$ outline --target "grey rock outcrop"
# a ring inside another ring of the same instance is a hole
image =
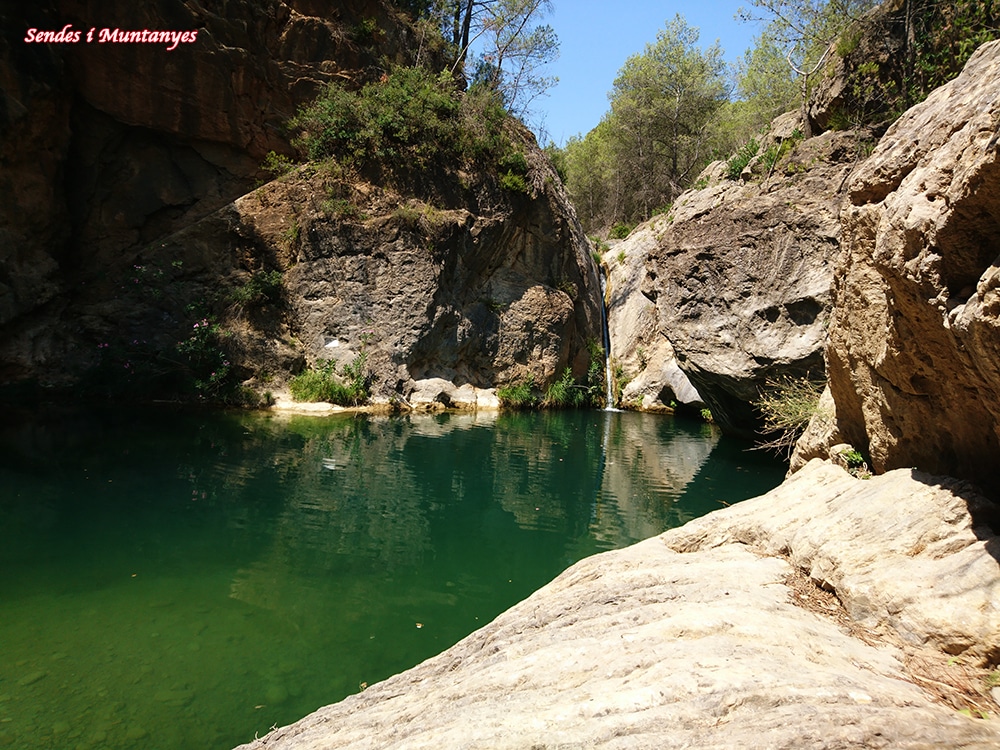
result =
[[[832,132],[798,143],[771,175],[759,172],[757,180],[744,183],[724,179],[719,163],[706,169],[707,187],[682,194],[669,215],[654,218],[647,224],[657,243],[649,252],[642,294],[656,302],[659,328],[671,342],[680,366],[724,430],[752,437],[761,429],[761,419],[753,405],[766,381],[783,376],[823,377],[823,355],[833,280],[833,265],[840,237],[839,211],[843,197],[840,190],[856,160],[858,140],[852,132]]]
[[[642,293],[646,272],[646,259],[650,250],[656,247],[656,233],[650,224],[644,224],[631,233],[628,238],[612,244],[601,259],[606,272],[605,301],[612,363],[615,368],[620,367],[628,382],[622,389],[619,405],[646,411],[668,410],[675,404],[697,409],[703,405],[699,394],[678,365],[673,349],[665,332],[659,328],[655,303]]]
[[[214,278],[232,289],[246,283],[253,268],[276,267],[282,271],[282,301],[259,312],[232,309],[224,323],[230,332],[230,363],[248,373],[269,371],[275,387],[294,368],[328,359],[341,370],[364,351],[375,401],[413,400],[416,407],[497,408],[494,386],[530,376],[543,387],[569,366],[582,379],[589,363],[587,340],[600,337],[599,284],[587,241],[547,159],[533,145],[528,147],[533,196],[504,190],[489,174],[458,174],[443,168],[434,176],[440,192],[434,205],[368,182],[333,177],[310,165],[252,192],[208,218],[156,245],[155,256],[179,261],[182,272],[171,284],[174,294],[192,298]],[[162,315],[180,316],[167,299],[161,306]],[[111,309],[96,307],[95,315],[110,317]],[[331,191],[348,197],[330,201]],[[170,331],[165,332],[162,346],[169,346]]]
[[[1000,642],[996,537],[976,525],[968,513],[985,507],[963,484],[901,470],[863,482],[828,464],[814,462],[776,490],[634,546],[584,560],[520,604],[441,655],[242,747],[246,750],[433,747],[512,748],[832,747],[988,748],[1000,743],[996,722],[968,719],[925,688],[968,677],[968,665],[995,658]],[[978,693],[968,699],[993,710],[990,697]],[[844,607],[818,587],[831,586]],[[921,672],[933,664],[933,679]],[[938,648],[959,656],[950,660]]]
[[[992,492],[1000,481],[1000,249],[1000,86],[1000,41],[981,46],[958,78],[941,88],[894,123],[849,183],[849,202],[843,210],[843,254],[838,265],[834,314],[827,353],[831,389],[840,434],[870,457],[875,472],[909,466],[975,480]]]

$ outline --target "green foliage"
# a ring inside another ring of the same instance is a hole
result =
[[[587,396],[585,388],[577,384],[572,375],[571,368],[566,368],[560,378],[549,386],[542,401],[542,405],[548,408],[578,408],[586,404]]]
[[[349,200],[345,198],[336,198],[332,197],[323,200],[320,205],[321,210],[326,214],[342,221],[347,221],[364,220],[366,216],[365,212]]]
[[[767,148],[762,156],[761,163],[764,171],[770,173],[785,156],[795,147],[796,143],[802,139],[802,131],[796,130],[792,137],[772,144]]]
[[[710,424],[714,424],[714,419],[711,410],[708,408],[704,408],[700,410],[700,415],[703,421]]]
[[[797,440],[817,411],[820,396],[825,386],[825,381],[811,380],[807,377],[785,377],[767,380],[756,405],[763,418],[765,431],[772,437],[761,446],[781,452],[789,453]]]
[[[615,402],[617,404],[622,402],[622,394],[625,387],[631,380],[625,373],[624,366],[619,363],[615,363],[612,368],[612,395]]]
[[[275,270],[267,272],[262,270],[253,272],[247,282],[233,290],[229,296],[231,301],[241,307],[246,308],[258,307],[269,302],[276,302],[280,300],[283,292],[283,275],[281,271]]]
[[[934,89],[955,77],[961,70],[973,52],[982,44],[1000,37],[1000,5],[994,0],[952,0],[945,2],[930,0],[912,0],[916,7],[910,21],[910,33],[913,38],[913,49],[906,61],[907,67],[899,84],[902,100],[900,110],[922,100]]]
[[[291,225],[285,229],[281,236],[282,242],[288,247],[292,247],[298,240],[300,233],[300,228],[297,220],[293,218]]]
[[[472,84],[486,87],[498,94],[507,109],[520,119],[530,114],[532,101],[557,82],[557,78],[545,74],[545,67],[558,57],[558,39],[552,27],[540,21],[552,8],[550,0],[441,0],[447,35],[450,30],[456,57],[455,68],[465,68],[467,78]],[[470,43],[482,50],[480,55],[472,58],[470,67],[465,65]]]
[[[453,148],[457,138],[459,102],[450,76],[433,76],[424,69],[399,67],[381,80],[365,85],[360,92],[351,92],[338,83],[330,84],[320,97],[296,116],[290,124],[301,131],[299,142],[312,160],[337,157],[356,164],[374,160],[396,166],[411,164],[418,167],[428,165],[441,149]]]
[[[627,258],[626,252],[622,249],[617,255],[617,260],[620,265],[624,265]]]
[[[567,172],[566,155],[565,150],[560,148],[553,142],[550,141],[543,150],[549,158],[559,177],[562,182],[566,184],[567,178]]]
[[[384,36],[384,32],[378,26],[377,20],[373,18],[365,18],[350,29],[350,34],[353,39],[358,42],[365,45],[370,44],[380,37]]]
[[[589,338],[587,345],[589,356],[589,362],[585,385],[588,393],[588,402],[591,406],[598,407],[605,405],[605,352],[603,346],[595,340]]]
[[[500,175],[500,183],[503,188],[512,192],[519,193],[529,193],[529,188],[524,176],[508,171]]]
[[[497,388],[497,396],[502,407],[518,409],[526,409],[535,407],[539,401],[535,391],[534,377],[529,374],[526,379]]]
[[[224,350],[223,341],[228,336],[213,318],[204,317],[193,323],[188,335],[176,344],[176,350],[185,360],[195,389],[202,398],[221,399],[235,385],[230,381],[231,369],[230,363]]]
[[[261,165],[261,169],[273,175],[273,177],[279,177],[286,174],[292,170],[295,166],[294,162],[288,157],[282,154],[278,154],[273,150],[268,152],[263,163]]]
[[[728,178],[732,180],[739,180],[743,171],[753,158],[757,156],[760,146],[756,139],[751,138],[737,150],[737,152],[728,160],[726,173]]]
[[[341,376],[337,376],[335,363],[330,360],[319,360],[314,368],[307,369],[293,378],[288,384],[294,400],[302,402],[315,402],[324,401],[345,406],[357,406],[367,401],[369,397],[367,367],[367,353],[362,351],[349,363],[343,366]]]
[[[624,239],[628,237],[634,229],[636,225],[620,223],[613,226],[609,232],[609,239]]]
[[[748,139],[751,135],[767,128],[775,117],[794,108],[799,91],[795,83],[793,72],[773,31],[766,30],[754,39],[753,47],[747,51],[737,64],[737,92],[742,106],[740,111],[731,113],[731,119],[740,121],[734,125],[735,135],[741,142]]]
[[[704,48],[697,47],[699,32],[677,15],[658,33],[656,42],[626,60],[615,81],[611,97],[611,110],[585,138],[570,139],[566,144],[567,186],[584,226],[589,230],[620,223],[632,223],[650,218],[654,209],[673,201],[691,182],[712,157],[715,132],[709,125],[728,97],[727,71],[719,44]]]
[[[311,104],[301,110],[290,124],[298,132],[296,143],[312,160],[335,159],[344,167],[363,169],[370,168],[408,174],[441,163],[496,165],[503,187],[516,192],[526,192],[528,165],[524,153],[511,137],[503,102],[497,93],[484,86],[474,86],[464,93],[456,88],[454,78],[446,71],[436,76],[421,67],[396,67],[376,82],[366,84],[360,91],[350,91],[338,83],[333,83]],[[342,212],[347,204],[336,202],[326,207],[332,212]]]

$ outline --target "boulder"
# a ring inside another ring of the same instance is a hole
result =
[[[772,173],[762,172],[749,182],[734,182],[720,175],[719,165],[709,166],[700,182],[708,186],[682,194],[668,214],[650,220],[647,231],[654,244],[648,251],[641,293],[656,304],[659,329],[669,340],[680,367],[711,410],[715,422],[728,432],[754,437],[763,426],[754,405],[767,381],[785,376],[823,378],[823,351],[832,292],[834,262],[840,238],[839,208],[843,199],[841,189],[856,159],[859,135],[849,132],[833,132],[800,142],[789,134],[793,148],[776,163]],[[779,132],[787,132],[795,118],[785,117],[775,122]],[[774,136],[764,143],[779,142]]]
[[[704,405],[697,391],[679,367],[667,334],[659,328],[655,304],[641,292],[646,273],[646,259],[649,251],[656,246],[657,236],[649,223],[640,226],[624,240],[612,243],[601,259],[606,275],[605,300],[612,369],[620,368],[626,382],[622,391],[619,405],[646,411],[662,411],[681,406],[698,410]]]
[[[768,495],[714,513],[635,546],[582,560],[538,592],[437,657],[241,747],[245,750],[286,750],[407,747],[519,748],[549,746],[580,748],[793,747],[988,748],[1000,743],[997,722],[971,719],[955,709],[997,710],[985,690],[960,691],[949,684],[983,677],[973,665],[996,657],[1000,639],[996,538],[969,515],[986,507],[964,484],[903,470],[864,482],[831,465],[816,461]]]
[[[836,281],[835,308],[827,354],[830,382],[840,434],[867,455],[875,472],[910,466],[975,480],[992,493],[1000,484],[1000,225],[1000,85],[1000,41],[981,46],[958,78],[938,89],[894,123],[849,182],[849,201],[842,212],[843,240]]]

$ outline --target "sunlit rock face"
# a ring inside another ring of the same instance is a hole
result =
[[[606,275],[605,301],[613,372],[621,374],[627,382],[621,389],[620,406],[645,411],[659,411],[686,407],[696,411],[704,406],[698,393],[679,366],[667,333],[659,327],[656,306],[642,291],[647,279],[646,259],[650,250],[656,247],[658,235],[651,224],[639,226],[627,239],[613,243],[603,254],[602,261]]]
[[[655,303],[659,329],[670,341],[680,366],[723,429],[753,437],[761,428],[761,419],[753,405],[766,381],[784,376],[824,376],[823,352],[832,294],[833,266],[840,237],[839,214],[843,185],[857,157],[858,137],[850,132],[831,132],[800,142],[783,116],[761,148],[786,140],[786,154],[769,170],[760,158],[747,166],[739,180],[726,179],[724,163],[710,165],[699,180],[707,186],[681,195],[667,214],[655,217],[647,224],[656,244],[648,253],[642,293]]]
[[[1000,150],[997,145],[1000,112],[1000,41],[981,46],[959,77],[904,114],[889,130],[849,182],[849,202],[843,212],[843,254],[837,272],[835,307],[828,352],[830,382],[840,433],[869,456],[876,472],[907,466],[974,479],[991,492],[1000,480],[1000,274]]]

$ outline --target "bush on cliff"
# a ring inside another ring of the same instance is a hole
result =
[[[346,164],[359,167],[375,166],[392,170],[423,168],[445,160],[491,164],[510,175],[526,172],[526,161],[504,126],[508,116],[497,93],[483,86],[474,86],[467,92],[459,92],[452,76],[446,71],[436,75],[421,67],[397,67],[354,92],[334,82],[311,104],[300,111],[290,124],[299,133],[295,144],[312,160],[335,158]],[[523,170],[513,169],[510,164],[525,165]]]

